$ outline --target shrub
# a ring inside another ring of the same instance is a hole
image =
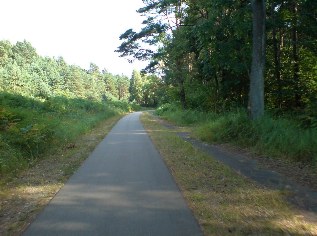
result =
[[[68,99],[64,97],[56,97],[46,100],[42,100],[24,97],[16,94],[0,93],[0,145],[1,149],[0,154],[0,175],[13,173],[26,166],[32,160],[39,158],[49,151],[55,148],[60,147],[75,139],[81,134],[87,131],[95,126],[103,120],[118,114],[130,111],[132,109],[130,104],[126,102],[114,101],[102,101],[79,99],[80,98]]]

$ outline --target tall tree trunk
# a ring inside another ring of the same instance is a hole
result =
[[[182,68],[182,64],[181,59],[177,59],[176,64],[177,75],[177,79],[179,86],[179,91],[180,101],[183,109],[186,109],[187,107],[186,95],[184,83],[185,82],[183,77]]]
[[[252,60],[250,79],[249,105],[250,113],[250,118],[255,119],[259,118],[264,115],[264,78],[265,56],[265,0],[251,0],[252,9],[253,35]]]
[[[293,13],[292,32],[292,38],[293,66],[293,76],[295,87],[295,94],[294,98],[295,102],[295,107],[301,107],[301,94],[300,87],[299,68],[299,63],[298,46],[298,42],[297,21],[298,7],[296,1],[297,0],[294,0],[293,3],[292,9]]]
[[[282,85],[280,69],[280,42],[278,42],[277,37],[277,29],[276,25],[273,25],[272,35],[273,39],[273,43],[274,59],[274,76],[277,81],[277,107],[280,108],[281,108],[282,104]],[[276,22],[275,9],[275,5],[276,4],[272,3],[271,10],[272,18],[273,22]]]
[[[186,96],[184,84],[184,83],[183,79],[182,82],[181,80],[179,84],[180,88],[180,99],[182,106],[183,109],[186,109],[187,107]]]

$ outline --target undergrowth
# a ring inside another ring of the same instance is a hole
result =
[[[193,126],[193,132],[196,137],[204,141],[220,143],[232,143],[249,149],[260,154],[275,158],[286,158],[294,161],[298,161],[307,163],[317,166],[317,128],[304,129],[298,121],[281,117],[274,117],[268,114],[259,120],[253,121],[249,120],[246,113],[243,109],[218,114],[210,112],[204,112],[193,110],[183,110],[175,105],[170,104],[166,104],[157,109],[157,114],[179,125],[189,125]]]
[[[13,175],[22,169],[30,165],[35,160],[41,157],[43,153],[49,152],[55,148],[59,148],[73,140],[81,134],[96,126],[101,121],[121,113],[127,112],[133,108],[127,102],[100,102],[92,100],[76,99],[68,99],[64,97],[58,97],[42,100],[25,97],[20,95],[5,93],[0,93],[0,177],[9,176]]]

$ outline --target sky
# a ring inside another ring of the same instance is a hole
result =
[[[25,40],[31,43],[39,55],[43,56],[56,57],[62,56],[67,63],[77,65],[83,68],[88,69],[91,62],[97,64],[100,69],[104,69],[114,74],[123,74],[130,77],[134,68],[140,70],[146,66],[146,62],[136,62],[132,64],[128,62],[125,58],[120,58],[118,53],[114,52],[120,44],[119,36],[128,29],[132,28],[136,30],[140,29],[143,18],[135,11],[143,6],[142,0],[36,0],[0,0],[1,11],[0,18],[0,40],[8,40],[12,43]]]

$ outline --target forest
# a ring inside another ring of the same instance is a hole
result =
[[[10,41],[1,40],[0,46],[0,175],[13,174],[26,167],[44,153],[74,139],[79,135],[95,126],[102,120],[118,114],[140,109],[140,105],[147,107],[158,106],[158,88],[160,84],[159,78],[154,75],[141,75],[139,71],[133,71],[131,79],[123,75],[113,75],[105,69],[101,69],[95,64],[91,62],[88,70],[72,65],[67,64],[62,57],[57,58],[43,57],[37,54],[36,50],[29,41],[18,42],[12,45]]]
[[[113,75],[109,73],[104,68],[101,73],[97,65],[93,63],[90,64],[90,68],[86,70],[79,67],[67,64],[62,57],[56,58],[43,57],[38,55],[35,49],[28,41],[18,42],[14,45],[7,41],[0,41],[0,89],[9,93],[13,93],[42,100],[46,100],[50,98],[60,96],[70,98],[77,98],[102,101],[109,100],[123,100],[128,98],[129,94],[129,78],[125,76]]]
[[[142,73],[156,73],[161,79],[159,102],[160,106],[157,113],[179,124],[196,125],[197,136],[203,140],[221,142],[231,142],[243,147],[250,147],[263,154],[275,157],[284,157],[294,160],[317,164],[317,158],[317,38],[317,0],[256,0],[250,1],[240,0],[236,1],[230,0],[143,0],[144,6],[136,11],[145,18],[142,30],[127,29],[120,37],[121,43],[116,51],[129,60],[150,60],[149,64]],[[254,96],[258,98],[261,106],[259,115],[253,120],[252,109]],[[255,83],[254,79],[257,75],[260,80]]]
[[[286,158],[315,165],[317,161],[317,3],[313,0],[246,1],[202,0],[144,0],[144,6],[136,11],[145,17],[141,31],[129,29],[120,36],[121,43],[116,51],[130,61],[137,60],[149,60],[149,65],[140,72],[135,70],[130,78],[123,75],[114,75],[92,63],[88,70],[66,63],[62,57],[56,58],[39,56],[29,41],[13,43],[4,40],[0,41],[0,173],[12,173],[26,166],[49,149],[46,144],[58,145],[76,138],[79,134],[88,130],[104,118],[143,107],[156,107],[158,114],[178,124],[192,126],[196,136],[204,141],[230,143],[251,149],[264,155]],[[253,119],[250,98],[251,81],[254,75],[253,64],[253,54],[255,45],[262,47],[262,81],[255,95],[263,99],[263,111],[257,119]],[[260,15],[264,38],[259,45],[257,40],[253,40],[256,27],[254,13],[262,7],[262,11]]]
[[[152,102],[150,93],[141,101],[138,97],[130,98],[130,81],[128,77],[123,75],[113,75],[104,69],[100,70],[96,64],[91,63],[88,71],[77,66],[67,64],[63,58],[57,58],[43,57],[37,54],[36,49],[27,41],[19,42],[12,44],[8,41],[2,40],[0,44],[0,176],[11,176],[26,168],[40,157],[47,153],[55,148],[60,148],[95,126],[104,119],[139,108],[136,103],[129,103],[129,99],[133,99],[142,104],[148,104]],[[149,87],[147,81],[154,81],[156,77],[145,77],[142,84],[134,87],[138,89]],[[141,78],[139,73],[135,72],[136,81]]]
[[[315,235],[316,223],[314,219],[317,166],[317,0],[142,0],[144,6],[137,10],[144,20],[140,29],[126,29],[119,37],[120,41],[114,50],[129,61],[140,60],[149,62],[147,67],[140,71],[134,70],[130,76],[114,74],[92,62],[87,69],[67,63],[63,57],[50,57],[39,55],[35,47],[26,40],[14,43],[0,38],[0,233],[15,235],[26,227],[58,191],[121,117],[130,112],[140,110],[152,110],[143,114],[140,120],[171,173],[201,227],[206,235],[260,235]],[[260,178],[272,183],[276,188],[259,184],[197,149],[188,139],[206,146],[207,142],[229,154],[244,156],[246,161],[238,161],[246,167],[251,162],[260,172],[264,169],[281,177],[277,179],[261,174]],[[115,191],[104,196],[131,193],[140,185],[127,178],[128,188],[121,188],[119,181],[115,188],[102,186],[101,191]],[[138,196],[165,198],[164,191],[151,191],[160,188],[145,181],[150,191],[136,191]],[[161,212],[170,211],[178,214],[180,209],[155,206],[152,210],[137,203],[138,210]],[[90,176],[107,178],[109,173],[97,175],[92,171]],[[128,208],[133,212],[133,200],[124,197],[129,203]],[[186,136],[186,141],[176,135],[179,131]],[[82,209],[78,203],[68,206]],[[153,168],[146,168],[146,173],[152,173]],[[118,37],[107,30],[109,37]],[[128,152],[129,158],[134,158],[133,153]],[[143,146],[132,140],[133,145]],[[283,182],[282,176],[291,182]],[[154,176],[161,179],[166,177]]]

